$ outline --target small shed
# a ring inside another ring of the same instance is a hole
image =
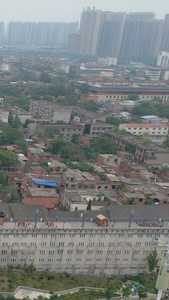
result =
[[[96,224],[102,226],[108,226],[108,218],[101,214],[100,214],[96,216]]]

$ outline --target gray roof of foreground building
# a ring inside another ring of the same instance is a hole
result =
[[[37,188],[29,187],[29,191],[32,197],[58,197],[57,193],[56,195],[56,191],[55,189],[47,188]]]
[[[86,216],[86,222],[91,222],[92,219],[95,219],[98,214],[101,213],[111,221],[120,222],[124,222],[129,221],[132,211],[134,211],[133,216],[133,222],[140,221],[158,221],[161,219],[168,222],[169,220],[169,205],[110,205],[105,208],[99,210],[90,210],[85,212]],[[81,222],[82,220],[81,214],[84,212],[79,210],[71,212],[69,211],[57,211],[59,210],[47,211],[44,205],[34,205],[12,204],[8,204],[0,203],[0,212],[3,212],[5,215],[5,221],[12,221],[16,222],[20,220],[23,220],[27,222],[34,222],[37,211],[38,211],[38,221],[51,219],[56,222]]]
[[[129,219],[132,211],[134,211],[133,218],[133,220],[156,219],[156,220],[163,219],[169,220],[169,215],[168,217],[169,210],[169,206],[167,205],[123,205],[125,206],[119,205],[111,205],[105,209],[108,210],[108,211],[112,219]]]
[[[152,93],[156,92],[160,93],[169,94],[169,88],[163,87],[153,87],[155,86],[149,87],[125,87],[117,86],[119,87],[112,86],[106,87],[108,86],[101,86],[89,85],[89,87],[90,91],[101,92],[114,92],[129,93],[147,93],[145,92]],[[76,82],[75,85],[76,86],[80,86],[84,83],[80,82]]]

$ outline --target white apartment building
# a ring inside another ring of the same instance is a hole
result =
[[[169,69],[169,52],[164,51],[160,51],[158,55],[157,64],[155,65],[160,66],[161,66],[162,69]]]
[[[164,137],[165,140],[168,134],[168,126],[163,124],[143,124],[131,123],[129,124],[120,124],[119,127],[120,129],[124,129],[129,133],[133,134],[134,135],[146,137],[150,137],[153,138],[153,136]]]
[[[69,212],[59,211],[47,211],[43,205],[32,205],[4,204],[0,203],[0,215],[5,214],[4,223],[2,222],[2,217],[0,216],[0,269],[6,268],[10,265],[16,266],[20,265],[23,266],[33,264],[39,271],[48,269],[54,272],[66,272],[71,274],[88,275],[98,275],[107,276],[131,274],[135,275],[143,272],[147,270],[147,256],[154,247],[155,238],[159,238],[168,244],[169,234],[169,206],[165,205],[140,207],[136,205],[125,206],[111,205],[105,209],[100,211],[86,211],[84,226],[82,222],[83,218],[81,215],[82,211]],[[101,213],[108,219],[108,226],[98,226],[95,221],[96,216]],[[129,221],[132,209],[134,209],[134,213],[132,222],[129,227]],[[160,258],[164,250],[160,247],[156,246]],[[47,220],[53,220],[53,226],[49,227],[46,223]],[[25,222],[23,227],[18,227],[18,223],[21,219]],[[37,222],[35,218],[38,213]]]
[[[59,228],[29,228],[0,229],[0,238],[1,242],[0,249],[0,254],[1,268],[7,268],[8,265],[23,266],[33,264],[39,271],[47,269],[54,272],[67,272],[73,274],[86,275],[104,275],[106,276],[131,274],[135,275],[139,273],[143,273],[147,268],[147,256],[150,251],[154,249],[154,238],[159,237],[168,244],[169,233],[167,228],[151,228],[135,226],[128,228],[128,224],[116,224],[116,228],[111,228],[113,223],[108,228],[100,227],[96,227],[95,223],[90,229],[86,223],[85,228],[81,228],[78,222],[75,228],[71,228],[70,224],[66,223]],[[166,249],[157,248],[159,255]],[[68,224],[70,227],[66,228]]]

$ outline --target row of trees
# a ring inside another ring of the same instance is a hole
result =
[[[53,139],[49,147],[48,146],[48,151],[49,151],[55,154],[60,154],[60,155],[63,159],[76,160],[81,160],[81,158],[85,155],[86,158],[92,159],[96,158],[99,153],[104,154],[116,153],[116,145],[114,141],[113,141],[111,137],[107,136],[100,137],[96,139],[91,139],[90,142],[90,147],[85,147],[80,145],[78,139],[78,137],[75,133],[72,137],[72,141],[66,141],[61,138],[57,139]],[[79,166],[70,165],[70,167],[79,168]],[[83,163],[80,163],[80,168],[82,164]]]
[[[156,115],[160,117],[164,117],[169,118],[169,107],[161,103],[152,103],[151,101],[147,101],[142,103],[141,103],[133,108],[132,113],[134,115],[142,116],[143,115]]]

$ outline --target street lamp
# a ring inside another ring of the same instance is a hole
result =
[[[167,248],[167,252],[162,256],[159,270],[156,283],[156,287],[158,290],[158,291],[157,295],[156,300],[160,300],[162,295],[162,291],[168,289],[169,285],[169,243],[164,242],[160,240],[157,238],[154,239],[159,242],[158,246],[163,246]]]
[[[39,210],[37,208],[35,218],[35,229],[37,226],[37,222]]]

